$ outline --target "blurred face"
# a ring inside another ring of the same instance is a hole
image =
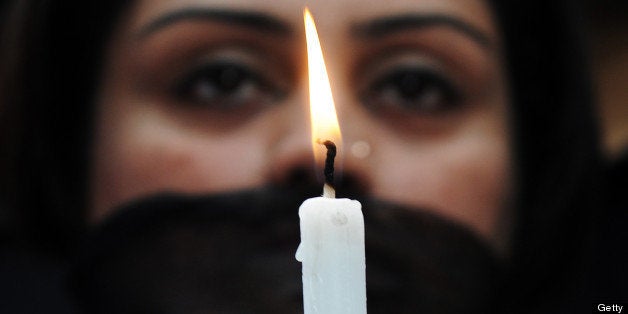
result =
[[[109,213],[115,206],[135,198],[164,191],[191,193],[215,193],[271,185],[295,185],[315,172],[310,134],[306,55],[302,11],[305,3],[299,1],[215,0],[139,0],[126,11],[110,40],[97,101],[98,111],[92,175],[91,216],[96,221]],[[343,146],[339,150],[344,178],[352,178],[369,195],[433,212],[464,225],[499,247],[507,209],[504,205],[510,190],[510,164],[507,123],[508,98],[500,52],[499,35],[487,4],[479,0],[443,0],[385,1],[329,0],[310,4],[322,43],[343,136]]]

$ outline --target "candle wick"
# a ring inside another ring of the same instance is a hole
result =
[[[325,183],[323,191],[323,196],[333,198],[335,198],[335,191],[333,182],[334,180],[334,161],[337,151],[336,146],[333,141],[327,140],[323,142],[320,139],[316,142],[325,146],[327,150],[327,153],[325,161],[324,173]]]
[[[327,155],[325,161],[324,173],[325,179],[325,183],[333,187],[334,173],[334,161],[336,154],[336,146],[331,140],[327,140],[322,143],[327,149]]]
[[[328,198],[335,198],[335,189],[331,186],[329,184],[325,183],[323,189],[323,197]]]

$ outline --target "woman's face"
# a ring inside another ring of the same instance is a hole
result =
[[[98,220],[124,201],[162,191],[178,191],[188,193],[214,193],[277,184],[288,184],[304,171],[314,173],[307,100],[307,67],[302,12],[304,4],[298,1],[216,0],[139,0],[128,9],[115,30],[108,47],[97,103],[98,111],[92,174],[92,219]],[[507,120],[508,99],[498,32],[487,4],[479,0],[399,0],[385,1],[329,0],[310,3],[324,51],[343,136],[343,146],[339,151],[345,177],[353,177],[368,195],[428,210],[467,226],[499,246],[511,180]]]

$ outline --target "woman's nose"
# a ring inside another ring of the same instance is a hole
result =
[[[296,104],[285,110],[279,118],[278,123],[272,127],[278,130],[270,146],[271,148],[269,174],[270,179],[273,185],[294,187],[309,186],[316,184],[318,180],[310,136],[309,123],[306,108],[299,104],[300,108],[295,108]]]
[[[315,147],[312,143],[309,118],[306,113],[293,113],[285,118],[292,119],[282,133],[277,135],[277,139],[273,146],[273,150],[271,154],[270,180],[275,185],[285,187],[307,187],[320,186],[321,192],[324,180],[324,164],[315,162],[313,149],[326,150],[325,146]],[[338,148],[338,153],[335,159],[335,167],[334,182],[338,196],[364,195],[368,191],[369,181],[364,165],[359,164],[363,161],[351,155],[350,150],[343,145]],[[305,116],[304,121],[298,121],[293,117]]]

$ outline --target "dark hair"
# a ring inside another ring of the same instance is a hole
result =
[[[92,99],[107,38],[125,1],[99,1],[87,4],[82,1],[14,1],[10,6],[1,51],[0,96],[0,164],[2,176],[0,180],[0,206],[5,206],[0,227],[5,236],[23,244],[47,247],[54,251],[70,247],[84,224],[85,198],[89,187],[87,178],[92,119]]]
[[[504,290],[518,294],[505,299],[516,300],[515,308],[526,310],[525,304],[535,304],[538,311],[545,306],[551,307],[552,300],[544,299],[550,304],[543,304],[539,297],[543,295],[554,295],[554,301],[563,300],[565,295],[573,296],[583,291],[573,291],[586,284],[581,277],[590,248],[591,218],[599,202],[601,161],[598,134],[597,115],[592,104],[591,82],[584,46],[582,13],[578,1],[493,1],[504,37],[512,94],[512,114],[518,181],[517,212],[510,283],[513,287]]]
[[[513,105],[511,109],[516,170],[518,181],[516,201],[517,211],[510,276],[511,294],[506,299],[524,312],[528,303],[544,306],[537,297],[549,293],[574,293],[561,289],[572,279],[585,254],[589,217],[598,201],[596,188],[600,165],[596,116],[592,106],[588,68],[575,1],[566,0],[546,1],[514,0],[510,1],[491,1],[504,39]],[[96,4],[74,5],[67,1],[34,1],[16,1],[9,28],[9,45],[3,49],[1,82],[0,151],[2,170],[2,200],[13,216],[5,219],[2,229],[15,237],[29,235],[32,242],[46,245],[71,243],[84,224],[85,198],[88,186],[87,174],[91,133],[92,97],[101,65],[102,55],[109,33],[124,5],[124,1],[100,1]]]

